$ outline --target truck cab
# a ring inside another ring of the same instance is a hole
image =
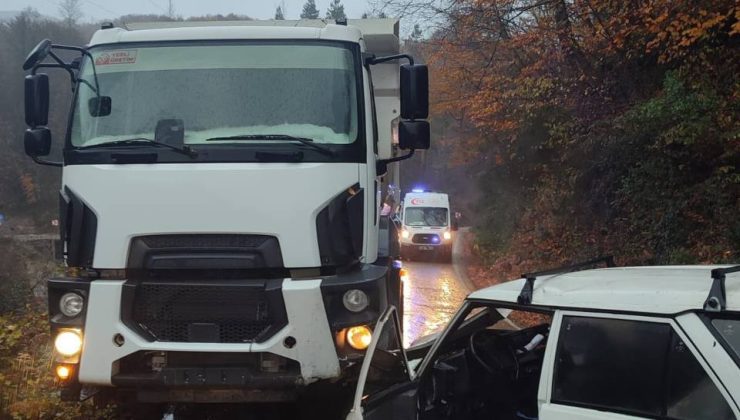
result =
[[[400,216],[401,233],[399,238],[402,257],[408,259],[422,255],[431,255],[443,261],[450,261],[452,252],[453,232],[456,228],[456,223],[450,212],[450,205],[448,195],[443,193],[425,191],[421,189],[415,189],[405,195]]]
[[[44,39],[27,57],[25,151],[38,163],[62,167],[60,210],[61,237],[66,276],[48,280],[49,314],[55,349],[54,365],[65,399],[78,400],[82,390],[131,391],[146,401],[271,401],[294,398],[294,390],[322,381],[341,381],[363,355],[380,313],[400,300],[399,267],[389,245],[379,242],[379,209],[389,177],[398,176],[393,164],[429,146],[427,69],[399,52],[398,21],[389,18],[330,23],[322,21],[172,22],[132,25],[125,29],[104,25],[84,47],[58,45]],[[74,94],[67,129],[61,136],[63,161],[48,161],[52,135],[47,127],[50,79],[41,71],[50,67],[69,72]]]

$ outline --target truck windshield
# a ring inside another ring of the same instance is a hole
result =
[[[413,207],[405,209],[405,225],[410,226],[419,226],[442,227],[448,225],[448,209],[440,207]]]
[[[146,46],[137,45],[114,49],[96,49],[92,51],[100,83],[100,94],[111,98],[110,115],[92,116],[89,101],[96,96],[92,90],[80,84],[71,133],[71,145],[77,147],[87,147],[133,138],[153,138],[159,121],[181,120],[184,133],[184,143],[192,145],[245,144],[275,145],[275,141],[244,141],[236,137],[270,134],[307,138],[318,144],[345,145],[353,143],[358,139],[358,108],[355,61],[351,48],[339,43],[300,43],[225,44]],[[92,81],[92,66],[85,64],[80,77]]]

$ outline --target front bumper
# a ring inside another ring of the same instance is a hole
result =
[[[209,342],[201,336],[199,342],[158,340],[125,319],[128,305],[126,280],[83,279],[49,280],[50,297],[61,283],[84,285],[87,297],[83,325],[83,347],[76,379],[83,385],[170,389],[177,388],[294,388],[325,379],[339,378],[342,372],[343,349],[337,345],[337,332],[348,325],[373,324],[387,304],[386,283],[392,270],[383,266],[365,265],[360,269],[344,274],[307,279],[281,279],[278,290],[284,308],[284,319],[273,331],[250,342]],[[373,299],[373,303],[367,310],[355,315],[341,306],[341,295],[351,288],[363,288]],[[160,356],[167,361],[178,359],[179,363],[167,364],[155,367],[133,362],[140,356],[147,360]],[[65,325],[56,317],[52,317],[52,329]]]

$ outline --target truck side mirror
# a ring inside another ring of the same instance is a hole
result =
[[[36,158],[40,156],[46,156],[50,153],[51,145],[51,133],[49,129],[45,127],[39,127],[41,128],[27,129],[24,136],[24,143],[25,153],[32,158]]]
[[[429,105],[428,67],[425,65],[416,65],[406,64],[400,66],[400,86],[401,96],[400,100],[401,106],[401,118],[406,119],[425,119],[428,117]]]
[[[41,74],[29,75],[25,77],[25,120],[27,125],[31,127],[45,126],[48,122],[49,100],[49,81],[48,74]]]
[[[412,149],[417,150],[426,150],[430,148],[430,126],[428,121],[407,121],[401,120],[399,123],[399,148],[406,150]]]
[[[52,42],[48,39],[44,39],[35,46],[33,50],[29,53],[24,62],[23,66],[23,70],[29,70],[45,59],[51,51],[52,47]]]

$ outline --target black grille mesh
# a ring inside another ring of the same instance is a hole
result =
[[[218,330],[219,342],[228,343],[252,342],[264,331],[270,327],[272,320],[270,316],[266,294],[263,288],[232,285],[201,285],[146,283],[140,283],[136,288],[133,311],[133,321],[150,333],[159,341],[182,342],[193,341],[190,332],[192,324],[200,325],[211,324]]]
[[[439,235],[435,234],[415,234],[412,239],[412,243],[423,244],[440,244]]]
[[[262,235],[246,235],[224,234],[179,234],[177,235],[156,235],[139,237],[150,247],[153,248],[255,248],[274,237]]]

